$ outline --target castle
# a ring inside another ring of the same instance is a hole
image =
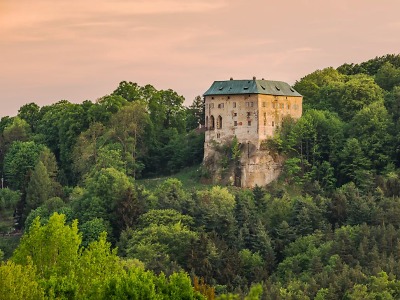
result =
[[[265,185],[274,179],[279,175],[281,163],[275,160],[271,161],[271,157],[266,160],[265,153],[259,149],[262,141],[272,136],[276,128],[281,125],[284,116],[290,116],[296,120],[302,116],[302,96],[288,84],[280,81],[257,80],[254,76],[252,80],[239,80],[215,81],[204,94],[205,108],[205,123],[206,129],[204,151],[204,162],[216,154],[212,146],[216,143],[221,144],[231,141],[235,135],[239,143],[247,145],[248,156],[241,158],[242,169],[240,186],[249,187],[256,185]],[[250,144],[253,150],[251,157],[249,153]]]

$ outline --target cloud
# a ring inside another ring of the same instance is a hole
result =
[[[42,0],[30,1],[32,0],[20,0],[7,3],[4,8],[0,10],[0,23],[3,29],[13,29],[21,27],[34,26],[53,21],[80,21],[90,19],[94,16],[103,20],[107,20],[116,16],[122,17],[127,16],[171,14],[192,13],[203,13],[207,11],[219,9],[227,5],[227,0],[138,0],[131,1],[125,0],[118,0],[111,3],[107,0],[88,0],[84,1],[80,0],[70,0],[72,1],[60,0],[56,1]],[[92,25],[98,25],[98,23],[86,23]]]

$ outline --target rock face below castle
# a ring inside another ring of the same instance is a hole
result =
[[[283,166],[283,157],[271,152],[267,149],[263,150],[257,149],[254,144],[249,143],[240,145],[241,150],[240,157],[235,160],[228,156],[226,152],[222,151],[220,147],[209,149],[203,163],[205,167],[208,171],[213,183],[217,184],[232,185],[245,188],[251,188],[257,185],[260,186],[264,186],[278,178]],[[229,145],[230,143],[225,144]]]
[[[273,135],[277,127],[281,125],[283,118],[287,116],[297,119],[301,117],[302,111],[302,96],[288,84],[280,81],[260,80],[239,80],[215,81],[209,89],[204,93],[205,107],[205,127],[206,125],[204,152],[204,164],[209,171],[214,182],[231,183],[243,187],[264,186],[278,177],[282,168],[283,158],[276,155],[272,155],[268,150],[262,149],[262,142]],[[233,174],[226,162],[227,158],[222,156],[217,149],[232,142],[235,137],[240,145],[241,151],[240,159],[236,158]],[[225,175],[229,175],[227,180]]]

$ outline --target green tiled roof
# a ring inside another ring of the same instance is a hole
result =
[[[237,80],[219,81],[215,81],[211,86],[204,94],[204,96],[215,95],[226,95],[249,94],[265,94],[270,95],[293,96],[302,96],[298,92],[293,89],[290,85],[284,82],[279,81],[263,80],[254,80]]]

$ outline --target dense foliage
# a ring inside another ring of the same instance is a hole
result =
[[[136,299],[191,299],[196,298],[245,299],[400,299],[400,84],[400,56],[388,55],[359,64],[344,64],[337,69],[329,68],[315,71],[296,82],[295,87],[304,97],[304,114],[299,120],[285,119],[273,138],[265,142],[268,147],[286,158],[282,176],[269,186],[243,190],[232,187],[208,186],[197,188],[186,186],[179,179],[169,178],[152,187],[142,185],[138,178],[165,175],[199,163],[202,159],[203,135],[194,130],[203,118],[202,99],[197,97],[190,108],[182,107],[183,98],[171,90],[158,92],[150,85],[143,87],[131,82],[122,82],[114,92],[93,103],[72,104],[65,100],[42,108],[32,103],[21,107],[17,117],[3,117],[0,122],[0,162],[3,170],[5,188],[0,191],[0,216],[11,218],[14,211],[24,234],[18,247],[11,256],[9,249],[0,255],[5,260],[0,266],[0,295],[10,295],[10,299],[73,298]],[[13,234],[7,226],[0,226],[1,232]],[[111,250],[111,245],[118,246],[118,250]]]

